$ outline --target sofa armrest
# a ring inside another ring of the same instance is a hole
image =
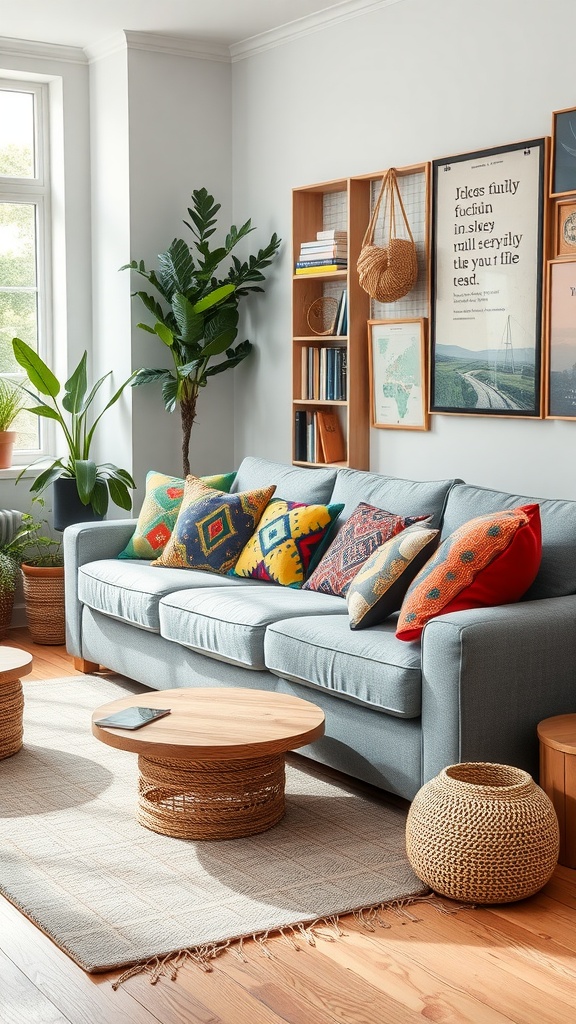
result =
[[[426,625],[422,639],[422,687],[423,781],[433,778],[447,764],[462,761],[489,761],[522,767],[538,779],[538,743],[536,726],[545,717],[576,711],[576,595],[452,613],[435,618]]]
[[[66,642],[67,652],[75,657],[82,657],[81,624],[81,605],[78,599],[78,571],[81,566],[89,562],[106,558],[115,558],[126,545],[132,536],[138,520],[114,520],[98,522],[81,523],[70,526],[64,531],[63,541],[65,574]]]

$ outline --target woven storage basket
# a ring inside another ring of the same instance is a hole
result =
[[[28,627],[32,638],[36,643],[50,645],[64,644],[65,640],[64,575],[64,567],[42,567],[22,564],[23,586]]]
[[[394,302],[406,295],[416,283],[418,274],[417,251],[398,185],[395,169],[391,168],[385,174],[363,241],[357,264],[360,285],[371,298],[383,303]],[[384,208],[385,231],[387,222],[388,244],[383,247],[374,245],[374,237],[376,225],[382,203]],[[408,238],[401,238],[396,236],[396,204],[398,204]]]
[[[410,807],[406,829],[407,856],[415,873],[435,891],[451,898],[474,903],[508,903],[525,898],[539,891],[550,878],[557,863],[559,848],[559,831],[557,818],[551,800],[526,772],[511,766],[479,762],[457,764],[448,767],[421,788]]]

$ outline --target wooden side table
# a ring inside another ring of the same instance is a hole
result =
[[[540,785],[552,800],[559,821],[560,833],[560,844],[559,863],[570,868],[576,868],[576,714],[566,714],[546,719],[539,723],[537,729],[540,745]]]
[[[23,715],[24,701],[20,677],[32,672],[32,655],[21,649],[0,645],[0,760],[8,757],[15,753],[21,748],[23,740]]]

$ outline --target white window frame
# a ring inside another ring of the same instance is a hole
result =
[[[50,365],[52,354],[52,304],[51,297],[52,263],[51,259],[52,249],[51,198],[49,133],[49,87],[47,83],[21,78],[0,79],[0,91],[33,93],[34,99],[34,177],[27,178],[0,176],[0,201],[30,203],[35,207],[36,234],[37,306],[37,342],[39,355]],[[13,466],[24,466],[48,453],[53,438],[48,421],[38,416],[39,448],[13,450]],[[24,374],[0,372],[0,376],[10,379],[26,380]],[[0,471],[1,476],[8,475],[10,471]]]

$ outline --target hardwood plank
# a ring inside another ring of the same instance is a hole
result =
[[[0,1021],[4,1024],[69,1024],[69,1019],[62,1014],[55,1005],[36,988],[5,954],[0,951]]]

